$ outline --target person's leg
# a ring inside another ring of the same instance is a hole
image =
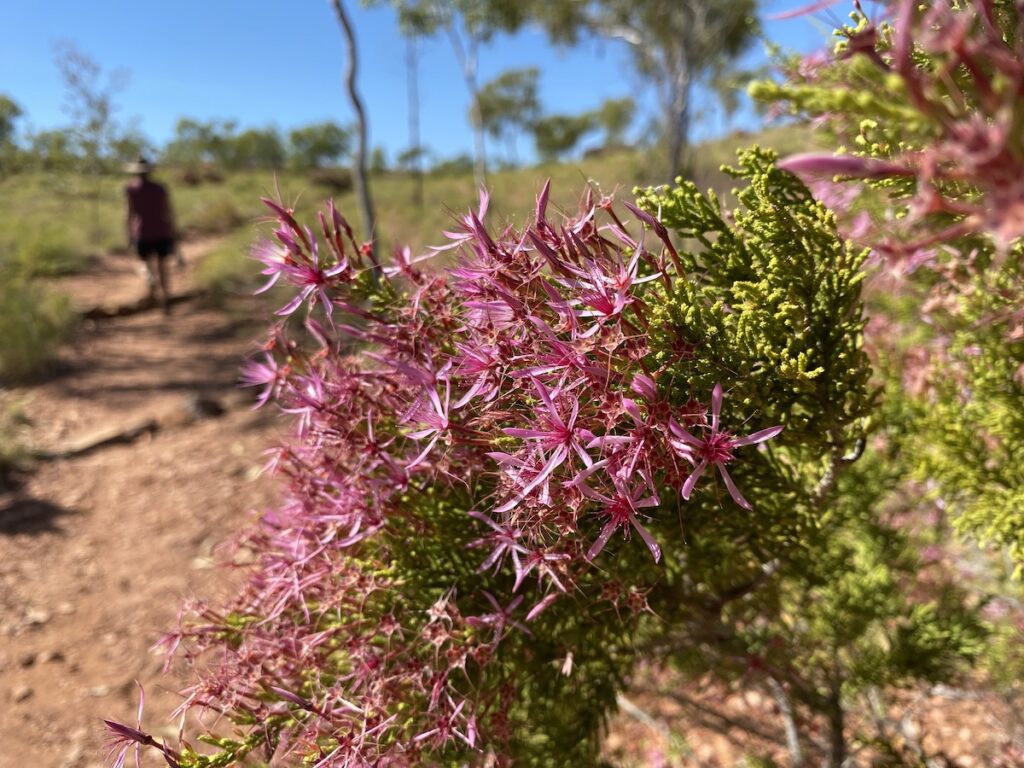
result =
[[[153,261],[155,254],[151,244],[141,241],[135,241],[133,245],[143,268],[142,273],[146,281],[147,293],[147,300],[151,303],[155,303],[156,299],[156,274],[155,265]]]
[[[161,296],[161,305],[165,314],[170,314],[170,285],[168,264],[169,256],[162,255],[157,257],[157,271]]]
[[[145,264],[147,288],[148,288],[148,301],[151,303],[156,303],[158,297],[157,293],[158,273],[158,266],[157,264],[158,258],[153,252],[144,257],[143,262]]]

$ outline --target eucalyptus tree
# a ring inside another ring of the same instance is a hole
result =
[[[538,79],[541,72],[535,67],[506,71],[484,85],[479,94],[479,107],[482,124],[487,134],[506,143],[509,162],[513,164],[517,163],[516,134],[531,130],[541,111],[538,95]]]
[[[534,17],[532,2],[523,0],[364,0],[370,5],[389,4],[398,12],[400,28],[406,36],[429,37],[443,33],[448,39],[465,84],[470,101],[470,120],[474,137],[474,176],[477,184],[481,186],[486,182],[486,162],[485,129],[479,101],[480,93],[478,78],[480,48],[498,34],[515,32]]]
[[[725,69],[742,54],[758,34],[759,24],[756,16],[757,0],[566,0],[539,0],[531,5],[533,16],[543,24],[554,41],[575,44],[582,36],[593,35],[620,40],[628,46],[637,72],[656,87],[667,148],[667,160],[671,177],[675,178],[683,168],[693,114],[693,94],[695,87]]]

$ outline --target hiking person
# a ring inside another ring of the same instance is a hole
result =
[[[176,250],[176,235],[170,197],[165,187],[149,178],[153,165],[144,157],[140,155],[137,160],[127,165],[124,170],[135,177],[125,188],[128,211],[127,223],[129,240],[133,249],[144,263],[149,287],[149,298],[151,302],[159,301],[165,314],[170,314],[170,287],[167,260]]]

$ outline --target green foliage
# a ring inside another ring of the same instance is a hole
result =
[[[26,380],[49,370],[54,363],[59,346],[68,336],[73,325],[74,314],[67,298],[48,290],[38,282],[0,271],[0,340],[0,382],[12,383]]]
[[[719,77],[754,40],[759,30],[756,1],[752,0],[719,0],[713,3],[700,0],[559,0],[533,3],[534,12],[555,41],[575,42],[581,34],[607,35],[627,42],[636,70],[657,89],[662,110],[662,132],[668,142],[668,178],[675,178],[682,168],[683,150],[687,146],[691,120],[696,110],[691,102],[692,86],[714,76]]]
[[[14,224],[0,239],[0,274],[7,276],[15,275],[26,278],[53,277],[79,272],[87,265],[87,259],[83,253],[75,249],[64,231],[53,227],[37,227],[25,224]]]
[[[482,127],[492,137],[510,142],[510,161],[514,163],[514,140],[517,132],[530,130],[540,115],[540,105],[538,95],[538,85],[539,69],[533,68],[508,70],[486,84],[478,92],[477,101]]]
[[[1019,245],[1001,264],[997,261],[990,270],[980,272],[956,307],[956,331],[949,349],[949,361],[945,374],[934,381],[936,401],[920,407],[921,429],[917,448],[919,475],[937,482],[933,492],[948,502],[958,513],[953,523],[958,531],[995,547],[1004,548],[1015,562],[1018,576],[1024,566],[1024,415],[1020,406],[1024,399],[1024,339],[1020,337],[1018,315],[1022,251]]]
[[[127,77],[124,71],[116,71],[105,76],[97,61],[65,39],[55,44],[55,62],[65,86],[65,108],[71,119],[70,133],[73,138],[76,155],[87,173],[98,174],[103,171],[110,153],[111,143],[118,134],[118,127],[114,117],[116,109],[115,96],[125,86]]]
[[[683,508],[686,546],[678,556],[685,568],[668,568],[667,583],[647,596],[654,613],[662,618],[673,642],[670,660],[688,676],[707,674],[782,686],[805,722],[824,721],[842,746],[846,710],[859,692],[957,679],[983,651],[988,633],[963,591],[938,579],[925,597],[909,589],[922,576],[916,541],[888,519],[909,470],[903,439],[908,414],[899,402],[882,407],[871,383],[871,368],[862,346],[864,253],[836,237],[834,216],[793,177],[773,167],[773,153],[754,151],[742,154],[735,175],[751,179],[748,187],[735,193],[741,208],[727,215],[714,194],[702,195],[693,184],[641,193],[639,203],[680,235],[679,260],[696,278],[676,283],[676,290],[649,304],[656,367],[680,386],[675,397],[680,405],[728,375],[733,384],[726,401],[735,422],[784,423],[787,429],[766,454],[750,457],[732,473],[756,509],[756,517],[723,512],[716,494]],[[830,764],[839,765],[843,755],[832,752]]]
[[[187,231],[202,234],[219,234],[233,231],[246,221],[246,216],[238,208],[231,196],[227,194],[220,194],[202,205],[191,209],[188,215],[183,220],[182,224]]]
[[[933,292],[941,350],[932,362],[928,402],[917,403],[917,476],[931,484],[933,498],[944,500],[955,515],[955,528],[962,534],[1007,551],[1019,570],[1024,562],[1024,474],[1020,472],[1024,429],[1019,407],[1024,390],[1024,353],[1018,316],[1022,292],[1020,244],[1004,255],[992,236],[969,234],[948,238],[931,235],[962,220],[954,205],[979,202],[986,215],[1001,216],[1006,204],[997,191],[1003,181],[975,174],[975,178],[922,180],[901,176],[867,181],[859,205],[868,211],[887,211],[895,241],[909,236],[898,231],[899,222],[923,223],[920,201],[928,184],[954,202],[936,205],[925,240],[933,245],[947,239],[934,255],[939,275],[916,276],[911,297]],[[877,62],[895,54],[895,31],[886,23],[874,31],[868,17],[853,13],[852,23],[836,32],[835,59],[814,68],[813,76],[796,75],[787,83],[763,82],[752,87],[754,97],[783,105],[795,115],[831,115],[827,123],[846,152],[875,159],[898,159],[916,151],[927,163],[943,164],[957,152],[970,153],[968,146],[959,147],[946,123],[978,124],[985,120],[983,109],[993,103],[1016,104],[1015,92],[1007,76],[976,78],[968,66],[956,66],[944,77],[905,78]],[[912,43],[907,63],[917,75],[946,69],[947,46],[919,47]],[[1019,11],[1009,4],[994,7],[994,32],[1011,43],[1018,33]],[[969,3],[950,7],[965,32],[982,25]],[[848,55],[855,40],[878,40],[872,55]],[[950,105],[950,116],[936,119],[937,105]],[[801,71],[796,59],[783,65],[793,73]],[[1019,119],[1013,117],[1011,132],[1020,130]],[[1011,48],[999,52],[1012,58]]]
[[[666,296],[652,308],[653,332],[664,350],[658,363],[671,365],[675,377],[707,392],[726,370],[739,380],[730,398],[753,411],[760,410],[772,424],[787,413],[787,430],[837,450],[861,436],[860,421],[872,411],[868,383],[870,369],[861,346],[863,323],[860,294],[864,253],[853,249],[835,236],[834,215],[815,201],[795,177],[771,167],[772,153],[754,151],[743,156],[740,170],[729,173],[755,176],[750,187],[737,195],[742,207],[731,224],[715,194],[703,195],[689,182],[667,192],[652,190],[639,194],[641,208],[660,213],[662,220],[685,240],[679,256],[684,268],[702,276],[702,281],[679,282],[676,295]],[[680,356],[680,339],[689,344],[692,361]],[[701,359],[715,360],[715,368],[700,370]]]
[[[554,115],[546,116],[535,121],[532,127],[537,151],[543,160],[551,161],[571,153],[586,134],[594,130],[595,126],[593,116],[588,113],[580,115]]]
[[[18,104],[6,95],[0,94],[0,147],[13,142],[15,135],[15,123],[23,114],[22,110]]]
[[[163,158],[167,164],[180,165],[215,164],[226,168],[230,161],[232,139],[236,128],[235,121],[200,121],[189,118],[181,118],[175,124],[174,138],[164,147]]]
[[[277,129],[269,128],[250,128],[243,131],[235,138],[230,167],[234,168],[249,169],[263,168],[276,169],[283,167],[286,159],[286,148]]]
[[[257,265],[248,255],[248,251],[254,238],[255,232],[246,227],[234,232],[216,245],[207,255],[199,265],[195,277],[197,285],[203,289],[217,302],[231,294],[240,294],[253,291],[258,275]]]
[[[289,155],[292,166],[298,169],[318,168],[338,164],[349,151],[351,142],[351,131],[328,121],[292,130],[289,134]]]
[[[618,146],[625,143],[626,134],[635,117],[636,107],[635,101],[630,97],[615,99],[606,99],[594,114],[595,119],[605,134],[604,142],[606,146]]]
[[[7,479],[16,473],[24,470],[29,466],[31,459],[31,451],[26,447],[23,435],[26,423],[22,402],[4,391],[0,390],[0,490],[2,490]]]

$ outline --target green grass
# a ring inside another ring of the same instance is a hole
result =
[[[0,274],[0,383],[19,383],[47,373],[53,368],[60,345],[67,339],[74,325],[75,315],[67,298],[49,288],[40,281],[21,277],[9,278]]]

